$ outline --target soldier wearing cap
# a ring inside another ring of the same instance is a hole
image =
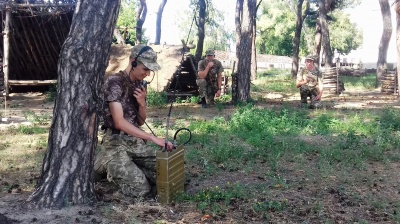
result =
[[[143,79],[149,75],[151,71],[159,70],[161,68],[157,61],[157,53],[151,48],[144,45],[136,45],[132,50],[129,59],[129,64],[125,69],[115,74],[106,76],[104,86],[104,102],[103,115],[104,123],[102,127],[105,131],[100,151],[96,157],[94,169],[95,175],[97,179],[106,177],[108,181],[116,183],[119,187],[122,193],[127,196],[138,197],[150,196],[149,193],[155,189],[156,179],[155,173],[156,149],[146,144],[148,140],[159,146],[165,146],[165,139],[159,138],[138,128],[145,123],[146,117],[146,99],[147,91],[143,84]],[[172,144],[168,142],[168,149],[172,149]]]
[[[311,109],[322,107],[321,99],[323,92],[323,74],[319,70],[314,64],[314,58],[311,54],[306,57],[305,64],[306,64],[305,68],[301,68],[297,75],[296,83],[296,87],[300,89],[301,103],[305,107],[307,104],[308,97],[310,97],[310,103],[309,108],[313,108]]]
[[[215,53],[214,49],[208,49],[206,52],[206,58],[202,60],[198,63],[198,77],[196,81],[199,88],[199,93],[201,101],[202,107],[205,108],[207,107],[207,103],[209,104],[214,102],[214,98],[221,96],[222,75],[223,69],[222,64],[219,60],[215,59]]]

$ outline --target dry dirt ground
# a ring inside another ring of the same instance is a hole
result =
[[[192,206],[186,205],[173,205],[163,206],[153,200],[141,201],[123,197],[111,188],[101,183],[97,184],[98,202],[91,206],[72,206],[58,210],[37,210],[25,208],[25,202],[31,193],[38,177],[40,168],[36,167],[35,172],[23,172],[15,168],[6,173],[0,173],[0,224],[15,223],[45,223],[50,224],[73,223],[212,223],[263,223],[262,218],[247,208],[243,208],[239,202],[232,201],[232,210],[226,211],[226,216],[206,216]],[[357,173],[355,177],[360,179],[343,191],[342,184],[346,182],[346,178],[353,178],[353,176],[340,173],[334,176],[309,178],[306,171],[314,168],[297,169],[293,164],[287,163],[283,172],[286,178],[286,182],[298,187],[284,190],[272,185],[270,194],[277,198],[286,198],[288,208],[286,213],[271,213],[269,218],[272,223],[324,223],[324,220],[332,220],[336,223],[356,223],[360,220],[369,220],[369,223],[391,223],[389,217],[395,215],[398,211],[395,206],[385,212],[380,212],[363,200],[364,196],[373,195],[382,200],[389,200],[394,206],[400,199],[400,175],[398,171],[400,167],[400,163],[382,164],[366,164],[366,169]],[[399,107],[398,96],[383,94],[378,90],[367,92],[356,91],[346,92],[338,96],[334,95],[326,95],[324,100],[327,111],[341,108],[354,109],[380,109],[386,106]],[[22,124],[27,121],[24,117],[23,111],[30,111],[40,114],[52,114],[53,102],[46,102],[44,93],[33,92],[11,94],[7,104],[7,110],[2,109],[1,114],[9,119],[0,121],[0,129],[5,129],[9,126]],[[221,170],[218,174],[218,178],[202,179],[197,177],[197,173],[202,171],[187,167],[187,177],[191,180],[186,187],[186,192],[193,193],[205,188],[217,186],[223,187],[227,182],[233,183],[238,181],[245,184],[250,183],[264,183],[269,182],[256,172],[250,175],[240,172],[234,172]],[[188,114],[199,119],[208,119],[217,116],[228,116],[235,110],[233,106],[227,104],[223,110],[214,106],[203,110],[199,105],[175,105],[171,116],[184,117]],[[298,105],[298,95],[285,95],[274,93],[261,94],[262,100],[256,106],[267,108]],[[149,110],[149,121],[164,119],[168,113],[168,108]],[[110,68],[120,68],[125,59],[117,49],[115,59],[111,58]],[[348,192],[350,192],[358,192],[358,198]],[[315,158],[311,156],[309,160],[312,167],[312,162]],[[307,137],[304,141],[316,141]]]
[[[0,194],[0,223],[114,223],[156,223],[157,219],[159,223],[262,223],[262,219],[255,214],[244,213],[238,204],[238,211],[229,211],[225,217],[213,217],[207,218],[193,207],[184,205],[176,205],[162,206],[153,200],[142,201],[126,198],[109,188],[102,188],[102,183],[98,184],[99,202],[92,206],[72,206],[59,210],[33,210],[25,207],[25,202],[34,187],[35,181],[40,173],[29,173],[16,171],[9,173],[0,173],[0,183],[2,190]],[[276,221],[272,223],[295,223],[309,219],[311,223],[322,223],[316,210],[316,205],[311,203],[313,197],[317,195],[324,200],[323,205],[330,207],[330,212],[324,216],[338,223],[356,222],[354,214],[362,217],[366,216],[370,223],[390,223],[385,215],[375,211],[374,208],[367,207],[358,199],[346,194],[340,188],[343,178],[338,176],[331,176],[327,178],[308,180],[303,170],[299,170],[287,164],[286,176],[288,182],[298,182],[298,188],[275,193],[287,198],[292,213],[284,215],[271,214],[271,219]],[[378,164],[367,164],[367,169],[362,173],[357,174],[357,178],[365,176],[365,183],[361,179],[356,186],[351,187],[361,194],[377,194],[381,198],[389,198],[399,201],[400,187],[399,163],[393,163],[388,165]],[[399,107],[399,102],[396,96],[378,93],[380,91],[344,93],[339,96],[329,95],[325,97],[325,104],[328,109],[345,108],[354,109],[373,108],[380,109],[385,106]],[[0,128],[4,129],[12,124],[17,125],[26,122],[22,111],[32,111],[39,114],[52,113],[53,102],[46,102],[44,93],[19,93],[11,94],[8,104],[7,114],[8,120],[0,122]],[[247,175],[238,172],[222,171],[214,180],[207,180],[196,178],[195,172],[189,166],[187,173],[190,181],[186,188],[187,193],[194,193],[205,187],[222,186],[227,182],[260,183],[267,181],[254,173],[254,175]],[[199,105],[176,105],[173,110],[172,117],[190,113],[192,115],[201,119],[208,119],[214,116],[228,116],[234,111],[234,107],[227,105],[222,111],[215,106],[205,109],[200,108]],[[264,100],[257,106],[266,108],[271,107],[279,107],[283,105],[297,106],[298,102],[297,96],[283,96],[279,94],[268,93],[264,95]],[[149,120],[162,119],[160,114],[167,114],[168,108],[150,110]],[[320,189],[321,182],[330,182],[327,189]],[[301,208],[295,207],[300,203],[304,206]],[[353,214],[350,219],[349,212]],[[387,213],[397,212],[393,210]]]

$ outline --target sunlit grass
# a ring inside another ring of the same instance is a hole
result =
[[[291,78],[290,70],[286,69],[270,69],[265,71],[259,72],[256,80],[252,81],[251,90],[256,93],[259,92],[273,92],[289,94],[297,92],[297,88],[295,86],[295,80]]]
[[[344,82],[346,91],[347,90],[371,90],[375,89],[376,74],[368,74],[365,76],[358,77],[348,76],[340,76],[340,80]]]
[[[282,212],[293,213],[293,208],[298,206],[295,201],[288,201],[285,196],[300,189],[314,181],[321,186],[320,192],[310,203],[300,205],[318,214],[324,212],[323,197],[331,187],[338,183],[343,186],[339,193],[350,191],[350,187],[361,183],[372,187],[375,182],[357,172],[366,170],[369,165],[374,163],[387,164],[400,161],[400,116],[397,110],[389,107],[378,110],[306,110],[295,107],[268,108],[258,107],[253,104],[242,104],[235,107],[233,113],[228,116],[220,116],[231,98],[227,94],[216,101],[217,115],[210,119],[199,119],[199,114],[208,111],[194,112],[187,109],[199,100],[195,97],[178,99],[179,106],[188,106],[174,115],[174,124],[168,127],[169,140],[179,127],[188,127],[192,134],[192,140],[185,148],[185,168],[198,170],[197,177],[192,177],[201,187],[204,180],[217,182],[229,175],[238,182],[205,187],[191,194],[182,194],[178,196],[177,203],[187,203],[196,207],[202,214],[211,214],[215,217],[226,215],[229,210],[241,205],[241,212],[259,215],[267,219],[270,214]],[[0,174],[18,169],[24,171],[33,170],[38,173],[47,144],[47,126],[37,124],[42,122],[42,117],[26,113],[36,124],[24,127],[12,127],[1,132],[0,141]],[[276,92],[284,94],[298,94],[298,90],[294,87],[294,81],[288,71],[273,71],[261,74],[253,83],[251,89],[252,93]],[[346,88],[366,90],[373,86],[374,78],[368,77],[364,78],[346,77]],[[370,199],[363,199],[363,205],[379,210],[393,209],[387,201],[370,196]],[[152,122],[151,127],[157,136],[165,136],[167,127],[163,118],[157,118]],[[152,93],[152,108],[168,105],[162,94]],[[190,137],[188,133],[182,131],[178,142],[182,143]],[[387,220],[399,221],[398,215],[392,215]],[[247,176],[251,180],[261,180],[262,184],[247,181]],[[358,203],[357,195],[349,195]]]
[[[22,171],[25,170],[38,170],[40,166],[43,159],[43,156],[47,146],[47,133],[37,134],[32,134],[16,133],[11,135],[5,133],[9,132],[6,130],[2,130],[0,138],[0,173],[1,173],[17,168]]]

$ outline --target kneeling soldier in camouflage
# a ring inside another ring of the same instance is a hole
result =
[[[308,96],[311,101],[309,107],[313,109],[316,108],[322,107],[321,99],[323,92],[323,74],[319,70],[319,69],[314,66],[314,60],[313,56],[307,56],[305,61],[306,67],[301,69],[300,70],[297,75],[296,83],[296,87],[300,89],[301,103],[303,105],[307,105]]]
[[[157,62],[157,54],[150,47],[143,45],[138,45],[133,48],[129,58],[130,62],[126,69],[115,74],[106,77],[104,87],[104,108],[103,110],[105,135],[101,146],[101,150],[96,157],[94,169],[97,176],[107,177],[108,181],[116,183],[124,195],[135,197],[143,197],[148,195],[155,184],[156,172],[155,173],[156,152],[154,148],[145,144],[148,140],[162,147],[165,146],[165,139],[159,138],[143,131],[139,127],[145,123],[146,117],[146,101],[147,91],[143,84],[143,79],[149,75],[152,70],[159,70],[160,66]],[[172,143],[168,142],[168,150],[172,150]]]

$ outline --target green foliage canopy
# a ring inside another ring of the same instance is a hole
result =
[[[346,55],[352,51],[350,50],[356,49],[362,45],[363,39],[362,30],[358,29],[357,25],[351,22],[348,14],[341,11],[334,11],[333,14],[334,21],[330,22],[329,24],[331,41],[331,45],[333,50],[337,50],[338,53]]]
[[[258,53],[265,54],[283,55],[287,56],[291,55],[293,51],[292,42],[294,36],[294,32],[296,27],[296,18],[294,13],[288,9],[286,3],[279,1],[267,1],[262,3],[261,8],[261,14],[257,22],[257,35],[256,44]]]
[[[225,17],[222,11],[215,8],[211,0],[206,0],[207,7],[206,12],[205,36],[204,45],[204,50],[208,48],[213,48],[217,50],[226,50],[229,43],[234,41],[234,30],[230,30],[226,29],[227,26],[225,21]],[[195,42],[197,41],[196,22],[198,14],[198,0],[191,0],[190,9],[182,11],[178,17],[177,25],[180,27],[182,39],[186,40],[187,38],[189,43]],[[192,27],[193,16],[195,16],[195,20]]]
[[[288,4],[297,4],[293,1],[286,2],[282,1],[264,1],[261,6],[261,11],[257,23],[257,34],[256,47],[258,53],[291,56],[293,52],[292,42],[296,27],[296,16],[294,10],[297,6],[293,5],[288,8]],[[332,9],[337,9],[328,14],[330,37],[332,50],[336,50],[341,54],[347,54],[352,50],[354,50],[361,46],[363,38],[361,30],[355,24],[350,22],[349,15],[343,12],[343,9],[347,7],[353,7],[360,2],[357,0],[341,0],[334,2]],[[312,51],[306,47],[311,47],[309,42],[308,46],[305,40],[312,41],[314,33],[315,25],[318,16],[318,8],[314,4],[307,16],[302,31],[302,36],[300,46],[300,52],[306,53]],[[311,1],[315,3],[318,1]]]

